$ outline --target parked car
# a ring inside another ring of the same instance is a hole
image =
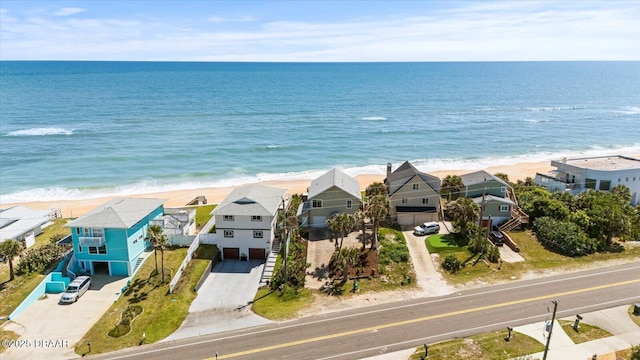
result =
[[[79,276],[72,281],[68,286],[61,296],[60,303],[71,303],[75,302],[90,288],[91,284],[91,278],[88,276]]]
[[[504,237],[502,233],[498,227],[494,226],[493,225],[492,229],[489,234],[490,240],[497,246],[503,246],[504,244]]]
[[[414,230],[414,235],[418,235],[418,236],[431,234],[435,234],[439,233],[440,227],[440,225],[436,222],[427,222],[422,224],[415,227]]]

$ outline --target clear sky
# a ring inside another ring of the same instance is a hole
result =
[[[318,62],[349,61],[511,61],[534,60],[640,60],[640,1],[439,1],[144,1],[59,1],[1,0],[0,5],[0,60],[126,60],[173,61],[310,61]]]

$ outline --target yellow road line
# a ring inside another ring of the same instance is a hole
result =
[[[218,356],[218,359],[225,359],[268,351],[325,340],[369,332],[371,331],[406,325],[419,322],[458,315],[513,305],[545,299],[577,294],[597,290],[640,282],[640,278],[616,283],[608,284],[547,295],[495,304],[451,312],[433,315],[391,323],[379,325],[327,335],[284,343]],[[215,358],[209,358],[208,360],[215,360]]]

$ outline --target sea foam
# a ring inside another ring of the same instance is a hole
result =
[[[63,128],[57,127],[40,127],[38,128],[32,128],[21,130],[12,131],[7,133],[6,136],[37,136],[58,135],[72,135],[74,130],[68,130]]]

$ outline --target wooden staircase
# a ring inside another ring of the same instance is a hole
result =
[[[277,256],[280,251],[281,246],[281,242],[279,238],[278,238],[273,241],[271,250],[264,266],[263,271],[260,282],[260,286],[266,286],[272,277],[276,262]]]
[[[500,226],[500,230],[504,232],[510,231],[524,224],[529,224],[529,217],[519,206],[515,195],[511,187],[507,187],[507,194],[509,199],[514,202],[515,205],[512,210],[511,215],[511,219],[506,222]]]

